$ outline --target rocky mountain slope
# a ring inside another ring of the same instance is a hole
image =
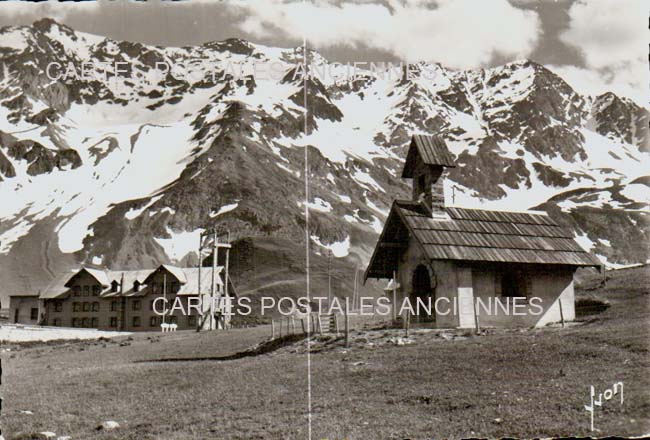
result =
[[[304,149],[309,157],[311,247],[317,255],[329,248],[352,267],[365,264],[394,197],[408,197],[408,183],[398,179],[408,140],[412,133],[443,134],[459,163],[444,186],[449,205],[513,210],[542,209],[574,226],[581,242],[611,265],[644,262],[650,258],[648,223],[650,138],[648,128],[650,113],[629,100],[610,93],[595,97],[580,95],[551,70],[526,59],[490,69],[454,71],[435,64],[417,64],[383,73],[361,68],[354,77],[344,77],[344,65],[333,69],[317,52],[307,51],[313,72],[306,84],[308,117],[305,125],[303,48],[279,49],[233,39],[194,47],[166,48],[112,40],[78,32],[48,19],[26,26],[0,29],[0,293],[4,308],[7,294],[38,290],[58,271],[79,263],[117,268],[151,266],[162,261],[184,264],[192,261],[200,232],[216,224],[231,231],[235,238],[262,237],[304,249]],[[244,289],[254,289],[255,277],[246,276]],[[296,266],[305,267],[296,250]],[[267,70],[251,71],[253,62]],[[165,72],[162,66],[175,66],[177,71]]]

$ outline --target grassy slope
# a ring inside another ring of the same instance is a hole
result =
[[[448,437],[525,437],[588,434],[589,418],[582,406],[588,402],[588,387],[593,384],[601,391],[616,381],[625,381],[625,405],[612,401],[596,412],[597,435],[638,435],[650,431],[650,385],[648,347],[648,283],[650,269],[646,268],[611,272],[607,287],[599,287],[596,277],[583,276],[586,295],[609,300],[611,308],[581,326],[495,333],[451,342],[438,338],[420,338],[414,345],[329,350],[312,355],[313,425],[315,439],[382,439]],[[213,334],[178,333],[166,335],[153,344],[144,333],[135,337],[130,346],[122,347],[115,343],[80,343],[19,348],[14,357],[3,356],[3,434],[48,430],[82,439],[219,439],[306,438],[307,414],[306,408],[307,356],[284,349],[259,357],[220,362],[215,361],[138,363],[132,361],[173,357],[214,356],[233,354],[268,336],[267,326]],[[117,420],[123,427],[112,434],[93,431],[104,420]],[[33,410],[34,415],[19,415],[21,409]]]
[[[284,239],[265,237],[258,237],[239,240],[234,243],[230,260],[231,276],[239,295],[251,297],[254,312],[259,312],[259,301],[262,296],[276,298],[305,296],[306,288],[305,263],[305,249],[303,244]],[[341,298],[353,296],[355,273],[358,257],[351,255],[344,258],[331,257],[331,282],[332,294]],[[327,296],[328,282],[328,260],[326,254],[317,246],[313,244],[310,254],[310,288],[313,297],[317,291],[320,296]],[[380,283],[370,280],[363,286],[363,271],[366,267],[359,264],[358,281],[359,296],[375,296],[383,294],[381,289],[387,282]],[[220,255],[218,264],[225,265],[225,255]],[[211,257],[208,257],[205,264],[211,264]]]

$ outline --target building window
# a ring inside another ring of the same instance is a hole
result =
[[[72,327],[79,327],[79,318],[73,318],[72,321]]]
[[[80,303],[78,302],[73,302],[73,312],[76,312],[80,311]]]
[[[92,305],[92,311],[95,312],[99,312],[99,306],[100,306],[99,302],[93,302]]]
[[[91,327],[96,328],[98,327],[98,318],[94,317],[92,318],[91,319]]]
[[[138,316],[134,317],[133,318],[133,327],[140,327],[141,323],[141,321],[140,317],[136,317]]]
[[[90,295],[90,286],[86,285],[87,286],[83,286],[83,296],[86,297]]]
[[[81,321],[81,325],[84,329],[85,328],[89,327],[89,319],[87,318],[82,318]]]
[[[95,284],[92,288],[92,295],[95,296],[99,296],[101,290],[100,286],[96,285]]]
[[[426,177],[423,173],[422,175],[418,176],[418,188],[417,190],[418,194],[417,195],[419,196],[421,194],[426,192],[425,188],[426,182]]]
[[[140,289],[140,282],[136,280],[133,284],[133,288],[134,292],[138,292]]]
[[[111,292],[117,292],[118,290],[119,283],[117,281],[113,281],[111,284]]]
[[[30,313],[30,319],[33,320],[37,320],[38,318],[38,308],[31,308]]]
[[[118,309],[118,301],[114,300],[112,301],[111,302],[110,311],[117,311]]]
[[[117,328],[117,317],[111,317],[110,320],[110,327],[113,328]]]
[[[188,325],[191,327],[195,327],[197,325],[196,316],[192,315],[191,315],[187,317],[188,321]]]
[[[59,318],[55,318],[54,320],[53,318],[53,322],[52,325],[55,326],[61,326],[61,320]]]
[[[54,302],[54,311],[57,312],[62,312],[63,304],[63,302],[59,300],[58,300]]]
[[[139,300],[134,300],[132,304],[132,310],[137,311],[141,309],[141,301]]]
[[[81,290],[80,286],[74,286],[72,290],[73,290],[73,295],[76,296],[80,296],[81,294]]]
[[[500,289],[496,289],[498,294],[500,290],[500,296],[505,297],[523,297],[530,298],[532,295],[532,278],[525,273],[517,271],[509,271],[501,274],[500,279]]]
[[[156,316],[152,316],[150,319],[150,326],[152,327],[156,327],[158,322],[158,320]]]
[[[90,307],[90,303],[87,302],[83,302],[85,303],[82,303],[82,311],[86,312],[89,311]]]

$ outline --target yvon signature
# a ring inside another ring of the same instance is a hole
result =
[[[594,412],[596,406],[601,407],[603,406],[604,402],[611,400],[612,398],[620,393],[620,404],[622,405],[624,401],[623,384],[622,380],[621,382],[614,383],[612,387],[605,390],[604,392],[598,393],[598,397],[595,401],[596,393],[594,386],[590,386],[590,396],[591,404],[584,406],[585,410],[590,413],[591,431],[594,431]]]

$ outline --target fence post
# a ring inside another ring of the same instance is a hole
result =
[[[477,336],[480,333],[479,314],[478,314],[476,302],[474,299],[472,299],[473,303],[473,308],[475,319],[475,328]]]
[[[345,347],[349,347],[349,318],[347,302],[344,310],[345,316],[344,326],[345,338]]]
[[[304,334],[308,333],[306,332],[306,328],[304,318],[301,318],[301,325],[303,334]]]
[[[559,299],[558,298],[561,321],[562,328],[566,327],[565,326],[565,322],[563,312],[562,302],[561,295]]]
[[[409,338],[409,332],[410,318],[410,314],[408,311],[404,319],[404,323],[405,337]]]

